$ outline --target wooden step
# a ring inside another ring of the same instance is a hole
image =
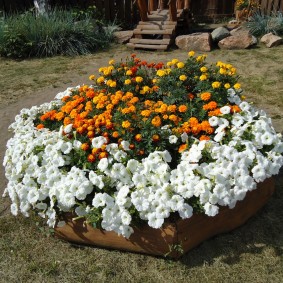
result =
[[[174,30],[176,26],[174,25],[139,25],[135,28],[138,30],[167,30],[171,29]]]
[[[166,44],[159,45],[155,44],[157,45],[149,44],[139,44],[131,43],[127,43],[127,46],[133,48],[151,49],[160,50],[166,50],[168,47],[168,45]]]
[[[147,22],[143,21],[139,21],[138,25],[150,25],[154,24],[159,25],[175,25],[178,23],[175,21],[145,21]]]
[[[174,30],[173,29],[157,30],[145,30],[135,29],[134,31],[133,29],[133,34],[136,35],[146,34],[149,35],[157,34],[164,35],[172,35]]]
[[[159,44],[163,45],[168,44],[166,45],[170,44],[170,39],[143,39],[135,38],[131,38],[130,41],[130,43],[139,44]]]

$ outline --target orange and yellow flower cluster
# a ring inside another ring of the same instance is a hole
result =
[[[68,138],[80,140],[81,148],[90,164],[102,158],[107,157],[106,144],[111,143],[120,143],[124,140],[129,142],[130,156],[145,156],[157,148],[180,152],[188,148],[190,139],[186,142],[179,141],[173,145],[168,142],[168,136],[172,134],[179,138],[184,133],[201,140],[209,140],[214,134],[214,129],[207,120],[212,116],[222,116],[220,108],[227,105],[231,106],[231,113],[240,111],[239,107],[228,102],[227,89],[232,88],[239,93],[240,85],[237,81],[236,69],[230,64],[220,62],[208,68],[205,64],[205,55],[196,56],[192,50],[188,55],[188,59],[184,62],[174,59],[166,63],[150,63],[141,60],[133,54],[126,62],[116,63],[112,59],[108,66],[99,68],[99,76],[92,75],[88,78],[94,82],[92,86],[85,85],[73,90],[71,95],[62,98],[62,107],[50,110],[39,117],[37,126],[38,130],[44,127],[53,128],[54,124],[65,127],[71,125],[73,134],[67,134]],[[105,137],[107,142],[100,148],[92,148],[92,139],[99,136]]]

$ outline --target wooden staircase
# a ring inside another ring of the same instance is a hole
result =
[[[152,49],[161,50],[166,50],[175,38],[176,34],[176,30],[178,22],[183,21],[187,14],[188,8],[188,2],[186,5],[186,10],[184,5],[181,5],[184,1],[177,0],[173,0],[169,1],[168,5],[168,9],[164,9],[164,1],[161,1],[162,7],[161,9],[157,9],[157,1],[149,1],[150,10],[145,0],[139,0],[138,5],[140,12],[141,20],[136,28],[133,32],[133,36],[132,37],[127,45],[132,48]],[[179,5],[182,9],[178,9]]]
[[[166,50],[171,43],[171,42],[175,37],[175,30],[178,22],[169,21],[165,20],[166,21],[157,21],[151,20],[146,22],[141,21],[133,32],[133,36],[127,45],[132,48],[152,49],[159,50]]]

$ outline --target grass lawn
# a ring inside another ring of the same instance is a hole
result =
[[[0,283],[36,282],[58,282],[62,283],[81,282],[198,282],[250,282],[255,283],[283,282],[283,171],[276,178],[276,192],[264,208],[243,226],[230,233],[220,235],[205,242],[176,261],[150,256],[75,245],[60,241],[52,236],[52,231],[42,225],[43,221],[32,215],[30,218],[14,217],[9,214],[9,200],[0,198]],[[0,115],[12,119],[21,107],[41,103],[67,87],[89,82],[87,77],[100,67],[107,64],[109,59],[121,60],[133,52],[124,46],[114,46],[110,51],[72,58],[62,57],[16,61],[0,58]],[[228,51],[216,50],[208,54],[207,61],[215,63],[219,60],[233,64],[237,69],[240,76],[240,80],[248,100],[268,112],[277,131],[283,132],[283,45],[270,49],[263,46],[249,50]],[[135,52],[140,58],[150,61],[166,61],[174,58],[185,59],[188,53],[177,49],[166,52]],[[2,123],[0,144],[2,153],[5,147],[5,142],[9,136]],[[1,168],[0,183],[1,195],[6,185],[3,168]]]

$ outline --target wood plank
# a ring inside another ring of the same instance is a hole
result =
[[[137,29],[144,30],[162,30],[171,29],[175,29],[176,26],[174,25],[139,25],[135,28]]]
[[[139,23],[137,24],[148,25],[154,24],[161,25],[159,24],[172,25],[177,25],[177,22],[175,21],[149,21],[143,22],[145,21],[139,21]]]
[[[164,35],[167,34],[172,34],[173,32],[173,30],[172,29],[160,30],[141,30],[135,29],[133,32],[134,36],[136,34],[162,34]]]
[[[274,1],[273,0],[269,0],[267,7],[267,14],[270,15],[272,10],[272,6]]]
[[[128,48],[129,47],[136,48],[148,49],[161,50],[166,50],[168,47],[168,45],[153,45],[139,44],[127,43]]]
[[[145,39],[131,38],[130,41],[130,43],[141,44],[170,44],[170,39]]]
[[[275,0],[273,6],[273,10],[272,10],[274,13],[277,12],[277,11],[279,7],[279,0]]]

